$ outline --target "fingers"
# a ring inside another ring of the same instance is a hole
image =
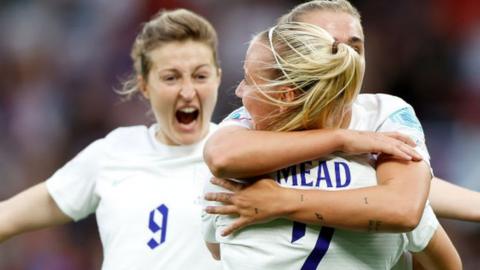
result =
[[[233,195],[232,193],[220,192],[216,192],[218,193],[206,193],[204,197],[206,201],[214,201],[221,202],[227,204],[231,204],[231,202]]]
[[[410,160],[417,161],[422,160],[422,156],[410,146],[405,144],[402,142],[394,143],[393,146],[391,142],[387,142],[387,145],[384,145],[384,149],[380,149],[379,153],[383,153],[391,155],[396,158],[397,158],[410,161]]]
[[[411,157],[411,160],[415,161],[419,161],[423,159],[423,158],[416,150],[409,146],[404,144],[400,146],[401,150],[405,153],[410,157]]]
[[[238,214],[238,210],[236,206],[232,205],[225,205],[223,206],[209,206],[205,208],[205,211],[209,214],[232,215]]]
[[[409,161],[412,160],[412,157],[403,151],[395,147],[392,147],[391,151],[387,151],[381,152],[388,155],[390,155],[397,159],[405,160]]]
[[[408,136],[404,134],[397,132],[384,132],[381,134],[383,134],[387,136],[398,140],[412,147],[415,147],[416,145],[415,141]]]
[[[421,155],[412,147],[416,146],[415,142],[408,136],[397,132],[387,132],[379,134],[382,136],[387,136],[382,138],[386,144],[379,152],[392,155],[394,157],[406,160],[411,160],[418,161],[423,159]]]
[[[388,153],[400,158],[407,160],[412,160],[417,161],[422,160],[422,156],[409,144],[405,144],[407,143],[398,140],[394,142],[390,142],[393,144],[393,149],[392,153]]]
[[[209,181],[213,184],[224,188],[233,192],[234,192],[238,191],[242,189],[242,185],[229,180],[214,177]]]

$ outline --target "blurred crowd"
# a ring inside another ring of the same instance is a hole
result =
[[[132,43],[141,23],[163,8],[185,7],[199,13],[211,21],[219,33],[220,45],[219,49],[223,75],[214,121],[218,122],[241,102],[234,96],[235,85],[242,77],[242,59],[252,34],[274,24],[277,17],[302,1],[283,0],[64,0],[1,0],[0,8],[0,200],[4,200],[24,189],[46,179],[57,169],[92,141],[105,135],[115,127],[140,124],[151,124],[154,120],[141,99],[123,101],[115,92],[132,70],[129,55]],[[401,97],[413,105],[424,126],[435,175],[480,192],[480,58],[480,2],[476,0],[414,0],[392,1],[359,0],[351,2],[361,11],[366,38],[367,73],[363,91],[390,93]],[[47,269],[51,270],[100,269],[102,255],[94,217],[62,227],[27,234],[10,240],[0,246],[0,269],[19,270]],[[476,252],[480,246],[480,224],[462,222],[442,221],[457,246],[464,261],[465,269],[474,269],[480,262]]]

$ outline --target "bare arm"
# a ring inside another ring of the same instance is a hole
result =
[[[313,130],[297,132],[275,132],[250,130],[236,126],[222,128],[209,139],[205,148],[205,160],[216,177],[225,178],[239,178],[260,175],[288,166],[327,155],[336,151],[346,151],[351,153],[368,152],[386,152],[390,146],[391,152],[405,149],[404,154],[409,152],[407,146],[401,145],[397,148],[393,146],[396,141],[392,138],[397,138],[411,145],[411,142],[397,134],[389,138],[385,134],[339,130]],[[430,198],[432,208],[439,217],[479,222],[480,218],[480,192],[469,190],[447,182],[441,179],[434,178],[431,185]],[[251,162],[252,158],[256,162]]]
[[[337,151],[353,154],[368,153],[386,153],[405,160],[420,160],[421,156],[413,150],[414,142],[407,136],[394,132],[389,133],[365,132],[342,129],[323,129],[289,132],[276,132],[251,130],[237,126],[223,127],[213,134],[207,142],[204,151],[204,157],[207,164],[214,175],[221,178],[243,178],[261,175],[295,164],[325,156]],[[253,158],[256,162],[251,162]]]
[[[415,270],[425,269],[426,270],[462,270],[462,263],[459,255],[457,251],[446,233],[440,224],[426,248],[421,252],[412,254],[415,262],[414,267]]]
[[[378,163],[377,170],[378,186],[340,191],[307,190],[282,188],[273,180],[261,180],[243,188],[226,180],[216,179],[214,183],[229,189],[235,193],[214,193],[206,194],[206,199],[223,202],[226,206],[215,206],[207,207],[206,211],[213,214],[220,214],[239,215],[238,219],[223,232],[224,236],[250,224],[261,222],[283,217],[288,219],[311,224],[317,224],[359,231],[386,232],[400,232],[409,231],[416,227],[422,215],[427,197],[431,178],[428,166],[425,162],[402,161],[386,158],[381,158]]]
[[[45,183],[41,183],[28,189],[5,201],[0,202],[0,243],[11,237],[21,233],[55,225],[63,224],[72,220],[61,211],[48,193]]]
[[[432,181],[429,199],[432,207],[437,215],[442,218],[456,219],[461,220],[479,222],[480,220],[480,192],[473,191],[453,184],[438,178],[434,178]]]

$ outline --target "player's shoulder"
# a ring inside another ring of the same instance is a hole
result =
[[[399,97],[387,94],[360,94],[357,99],[355,103],[358,105],[363,107],[367,109],[374,109],[379,110],[381,109],[387,111],[391,111],[393,112],[399,109],[407,107],[411,107],[406,101]]]
[[[148,135],[148,129],[146,126],[142,125],[138,125],[134,126],[131,126],[119,127],[113,130],[107,134],[105,138],[107,142],[112,143],[119,142],[119,141],[123,142],[125,140],[133,139],[137,138],[142,137],[142,138]]]
[[[413,112],[412,106],[406,102],[406,101],[399,97],[387,94],[360,94],[355,102],[354,106],[358,108],[363,112],[369,114],[375,115],[375,119],[376,118],[381,121],[397,113],[406,111]]]
[[[209,136],[213,134],[214,132],[218,130],[219,126],[218,124],[211,122],[210,121],[209,127],[209,131],[207,136]]]
[[[379,130],[389,125],[386,124],[397,124],[396,129],[400,126],[404,128],[409,128],[417,131],[423,134],[423,130],[421,125],[412,106],[402,99],[398,97],[386,94],[360,94],[354,106],[354,111],[357,112],[357,118],[363,118],[361,122],[370,122],[370,124],[373,128],[373,130]]]
[[[250,114],[248,112],[244,106],[238,108],[229,114],[224,120],[224,121],[233,120],[246,120],[244,119],[250,120],[251,118]]]
[[[131,126],[119,127],[113,130],[104,137],[103,142],[105,151],[113,151],[117,153],[126,152],[134,152],[143,151],[151,148],[151,144],[149,134],[149,127],[141,125],[137,125],[135,126]]]
[[[392,95],[384,94],[360,94],[352,106],[353,116],[351,126],[352,129],[369,130],[379,130],[384,123],[389,119],[395,122],[411,125],[417,127],[418,125],[414,111],[411,105],[410,105],[401,98]]]
[[[251,116],[248,112],[245,107],[242,106],[232,112],[220,123],[220,127],[233,126],[238,126],[249,129],[253,129],[253,122]]]

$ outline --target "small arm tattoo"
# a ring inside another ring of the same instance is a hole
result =
[[[258,214],[259,213],[259,209],[258,208],[254,208],[255,212],[255,214]]]
[[[382,223],[381,221],[377,220],[369,220],[368,231],[369,232],[375,232],[379,231],[380,227]]]
[[[304,196],[305,195],[301,194],[300,199],[301,202],[305,201],[304,200]]]
[[[322,215],[320,213],[316,212],[315,211],[315,215],[318,220],[323,223],[324,223],[324,219]]]
[[[364,197],[364,200],[365,204],[368,204],[368,198],[366,197]]]

